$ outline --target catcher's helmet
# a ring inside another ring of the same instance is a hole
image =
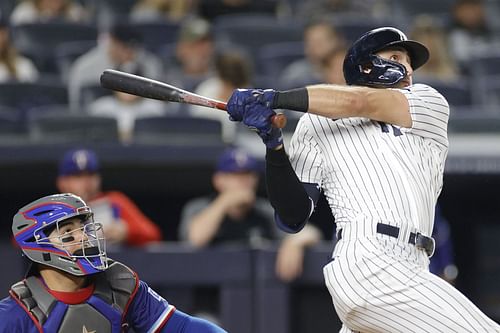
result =
[[[94,222],[92,211],[81,198],[69,193],[45,196],[21,208],[14,217],[12,228],[15,240],[23,252],[31,261],[56,268],[78,276],[82,276],[104,271],[108,266],[106,254],[105,242],[102,232],[102,225]],[[70,219],[74,222],[76,217],[77,227],[70,230],[60,231],[62,227]],[[73,252],[67,247],[78,248]],[[55,229],[58,232],[52,233]]]
[[[402,47],[409,53],[412,69],[415,70],[427,62],[429,55],[428,49],[421,43],[407,39],[406,35],[401,31],[392,27],[383,27],[369,31],[356,40],[349,49],[344,60],[343,67],[344,76],[348,85],[356,85],[380,87],[390,87],[402,80],[406,75],[406,70],[404,66],[396,62],[381,58],[374,53],[390,47]]]

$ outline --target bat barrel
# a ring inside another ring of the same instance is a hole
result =
[[[135,95],[147,98],[202,106],[227,111],[227,103],[195,94],[165,83],[140,76],[135,75],[115,70],[108,69],[103,72],[100,78],[101,86],[105,88]],[[273,116],[271,120],[273,127],[282,128],[286,126],[286,118],[282,112]]]

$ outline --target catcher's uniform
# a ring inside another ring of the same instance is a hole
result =
[[[80,332],[89,333],[114,333],[125,332],[129,327],[133,327],[136,332],[162,332],[169,320],[176,311],[175,307],[171,305],[143,282],[139,280],[134,272],[124,265],[118,262],[112,262],[106,271],[95,276],[93,285],[78,292],[72,293],[50,292],[39,277],[31,276],[17,283],[11,288],[10,297],[6,298],[0,302],[0,332],[24,332],[37,333],[41,332],[68,333]],[[172,328],[171,332],[179,332],[183,331]]]
[[[336,219],[338,243],[332,256],[333,260],[324,267],[325,282],[331,294],[335,308],[343,324],[342,332],[500,332],[500,326],[487,317],[454,287],[429,272],[428,268],[434,245],[431,238],[436,202],[441,189],[445,161],[448,149],[447,128],[450,108],[443,96],[427,85],[418,84],[400,90],[408,99],[413,123],[411,128],[403,128],[363,118],[332,119],[310,114],[302,116],[290,144],[290,160],[301,182],[320,184]]]

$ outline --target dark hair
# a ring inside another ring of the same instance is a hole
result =
[[[242,87],[246,86],[250,83],[251,79],[252,66],[249,59],[246,55],[241,52],[237,51],[226,51],[216,55],[215,60],[215,65],[217,72],[221,79],[230,83],[236,87]]]
[[[134,28],[129,25],[125,24],[116,24],[111,28],[110,33],[113,38],[125,44],[132,46],[136,46],[142,44],[142,36],[134,30]]]

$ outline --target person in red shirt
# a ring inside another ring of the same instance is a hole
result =
[[[105,237],[108,242],[116,244],[123,244],[135,246],[140,246],[148,243],[162,240],[161,231],[157,225],[146,216],[132,200],[123,193],[118,191],[103,192],[101,186],[101,176],[99,172],[99,160],[97,155],[94,151],[87,149],[74,149],[66,152],[59,163],[58,175],[56,181],[56,186],[61,193],[72,193],[77,195],[87,202],[94,212],[97,221],[102,223]]]

